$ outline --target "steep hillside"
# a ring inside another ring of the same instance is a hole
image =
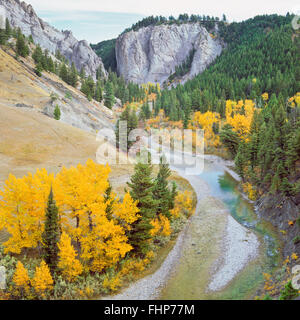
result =
[[[271,96],[272,94],[281,95],[283,100],[292,96],[300,90],[300,41],[299,33],[291,28],[291,16],[283,17],[274,15],[254,18],[242,23],[232,24],[220,29],[220,35],[228,42],[228,46],[209,68],[184,84],[170,90],[164,90],[156,103],[156,115],[162,107],[168,117],[171,112],[173,121],[183,120],[182,115],[188,117],[191,109],[198,110],[202,112],[211,111],[216,111],[225,117],[225,103],[227,99],[236,100],[248,98],[257,100],[260,104],[262,94],[266,92]]]
[[[114,119],[112,111],[103,106],[104,105],[93,100],[90,103],[83,94],[78,90],[68,85],[61,80],[55,74],[44,72],[42,77],[37,77],[34,71],[34,61],[30,58],[19,58],[20,62],[13,58],[14,52],[12,51],[5,52],[0,49],[0,103],[8,106],[27,107],[46,114],[51,117],[53,117],[55,107],[58,106],[61,112],[61,121],[84,130],[94,132],[104,127],[112,127]]]
[[[74,62],[77,69],[81,70],[83,67],[86,73],[96,78],[96,71],[100,68],[103,74],[107,74],[101,60],[94,52],[85,40],[79,41],[74,37],[71,31],[59,31],[38,17],[31,5],[27,5],[25,2],[21,2],[18,0],[0,0],[0,6],[4,6],[5,10],[6,16],[13,27],[19,27],[26,36],[32,35],[33,40],[44,48],[49,50],[50,52],[55,53],[58,49],[70,62]]]

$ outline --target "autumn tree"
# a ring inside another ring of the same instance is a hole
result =
[[[53,289],[53,286],[54,282],[50,272],[50,270],[45,261],[42,261],[38,267],[37,265],[34,276],[31,281],[32,286],[37,294],[44,298],[46,292]]]
[[[22,178],[17,178],[11,174],[5,183],[4,190],[0,192],[0,230],[4,228],[9,232],[10,237],[7,241],[3,243],[6,253],[9,252],[19,254],[23,248],[36,248],[41,242],[44,229],[45,214],[50,188],[54,180],[54,175],[49,175],[45,169],[35,171],[37,172],[33,175],[30,173],[26,176]]]
[[[107,191],[109,188],[108,176],[110,171],[110,167],[97,164],[90,160],[88,160],[85,166],[80,164],[76,167],[72,167],[68,169],[64,168],[57,176],[55,186],[56,200],[61,210],[67,212],[67,216],[62,221],[63,230],[75,240],[77,244],[77,251],[79,252],[85,268],[94,272],[102,272],[104,269],[112,266],[125,257],[126,253],[132,250],[132,246],[128,243],[128,239],[125,233],[126,230],[124,226],[126,219],[133,219],[137,212],[135,204],[127,196],[123,201],[128,209],[124,205],[122,211],[115,211],[117,206],[113,203],[113,208],[107,210],[109,203],[107,197]],[[120,218],[121,213],[123,218]]]
[[[78,259],[76,259],[77,254],[74,248],[71,243],[71,238],[64,232],[63,232],[59,241],[58,246],[59,251],[58,256],[59,256],[58,267],[62,272],[62,273],[67,279],[70,282],[76,279],[76,277],[82,273],[83,269],[82,265]]]
[[[13,276],[13,281],[20,292],[21,296],[25,296],[23,295],[28,292],[30,285],[30,279],[27,271],[22,263],[23,262],[18,261],[17,263],[15,272]]]

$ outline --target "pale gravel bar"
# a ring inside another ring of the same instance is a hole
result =
[[[213,271],[211,276],[211,280],[207,289],[209,291],[217,291],[223,288],[251,261],[257,257],[259,250],[259,243],[258,239],[254,233],[241,225],[229,214],[225,212],[223,213],[228,215],[226,231],[224,235],[224,240],[220,245],[222,254],[215,263],[217,266],[212,266]],[[184,239],[186,233],[192,220],[189,221],[178,237],[176,243],[159,269],[155,273],[135,282],[118,294],[101,298],[104,300],[154,300],[159,298],[161,291],[174,271],[176,270],[184,248]],[[197,194],[197,205],[195,215],[199,214],[199,204],[200,200],[208,196],[212,196],[208,190],[201,190],[203,183],[201,177],[190,175],[186,175],[182,169],[172,167],[172,169],[189,181],[195,190],[200,190],[202,194]],[[232,165],[232,162],[224,160],[216,156],[210,155],[204,155],[205,160],[225,170],[237,180],[239,180],[237,174],[228,167]]]

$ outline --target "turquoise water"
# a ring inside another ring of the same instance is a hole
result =
[[[229,299],[243,299],[250,298],[263,282],[263,273],[271,273],[280,264],[280,250],[279,252],[280,243],[276,235],[276,231],[270,223],[262,219],[256,214],[253,204],[245,199],[238,188],[238,182],[231,177],[227,172],[217,171],[207,165],[204,172],[200,176],[208,185],[210,189],[210,193],[215,197],[221,200],[229,210],[232,217],[245,227],[254,231],[262,244],[260,255],[258,259],[247,267],[240,275],[238,275],[231,285],[216,298]]]
[[[236,300],[253,299],[257,291],[264,283],[263,273],[270,273],[280,264],[280,253],[278,249],[280,244],[276,236],[276,232],[270,223],[258,217],[252,204],[243,196],[239,190],[239,184],[227,173],[221,170],[220,167],[205,162],[204,172],[198,176],[207,185],[207,189],[203,190],[204,199],[208,195],[223,203],[227,208],[234,219],[247,228],[252,230],[257,236],[261,244],[257,258],[249,263],[224,289],[214,292],[207,292],[204,278],[208,267],[210,266],[210,262],[206,263],[206,260],[200,261],[197,254],[193,254],[193,250],[187,249],[187,252],[179,263],[175,273],[170,279],[162,292],[161,298],[164,299],[231,299]],[[186,237],[187,241],[186,246],[189,248],[189,243],[194,242],[197,246],[201,246],[201,237],[195,230],[195,225],[188,229]],[[201,202],[201,190],[195,190],[199,194]]]

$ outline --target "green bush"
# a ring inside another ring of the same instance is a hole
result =
[[[53,92],[51,92],[50,97],[52,102],[56,101],[58,98],[58,94],[57,94]]]
[[[65,94],[65,98],[71,100],[72,98],[71,92],[67,91]]]
[[[295,244],[299,242],[300,242],[300,236],[296,236],[293,240],[294,244]]]
[[[283,290],[281,290],[279,300],[292,300],[297,297],[299,296],[298,290],[294,289],[291,283],[291,281],[287,282]]]
[[[56,120],[60,120],[61,114],[61,113],[60,109],[58,105],[56,105],[54,112],[54,117]]]

